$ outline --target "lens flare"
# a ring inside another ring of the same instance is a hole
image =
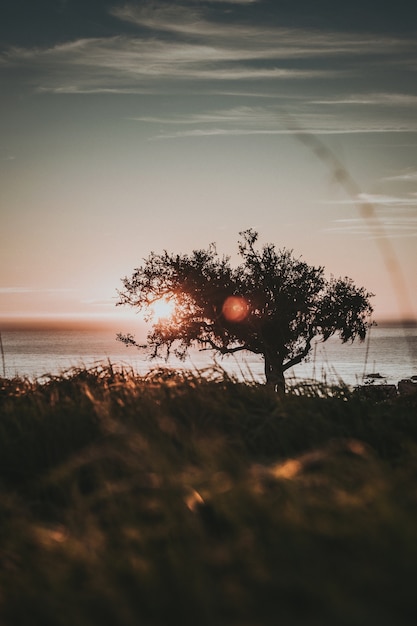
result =
[[[222,312],[227,321],[232,322],[241,322],[247,317],[249,310],[249,306],[247,302],[244,297],[238,296],[229,296],[225,301],[222,308]]]

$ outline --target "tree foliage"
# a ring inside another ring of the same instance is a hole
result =
[[[172,351],[181,358],[185,357],[189,348],[195,344],[202,349],[210,349],[224,355],[246,350],[264,357],[266,381],[279,390],[284,390],[284,372],[308,357],[314,337],[325,340],[337,333],[342,342],[365,339],[372,310],[369,300],[373,294],[355,286],[350,278],[324,278],[324,268],[311,266],[286,249],[276,250],[274,244],[267,244],[260,249],[255,246],[259,235],[251,229],[240,233],[239,252],[243,262],[235,267],[231,266],[229,257],[219,255],[214,244],[203,250],[195,250],[189,255],[172,254],[165,251],[161,254],[152,253],[129,279],[125,276],[118,304],[131,306],[143,311],[154,324],[147,337],[152,356],[168,356]],[[163,297],[175,303],[173,314],[163,319],[152,319],[152,305]],[[138,345],[133,335],[117,335],[127,345]]]

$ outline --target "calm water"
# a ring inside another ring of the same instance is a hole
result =
[[[145,354],[117,342],[113,331],[81,331],[77,330],[55,331],[38,330],[34,331],[2,331],[6,378],[18,375],[33,378],[49,374],[57,375],[72,367],[91,366],[110,360],[114,364],[127,365],[139,373],[146,373],[151,367],[167,364],[163,361],[149,361]],[[403,329],[399,327],[377,327],[372,329],[369,342],[342,345],[337,338],[331,338],[326,343],[315,343],[309,362],[300,364],[287,372],[287,376],[303,379],[314,379],[331,383],[342,380],[351,386],[361,382],[363,373],[380,373],[388,383],[396,383],[399,379],[417,375],[417,328]],[[250,353],[237,357],[217,358],[216,362],[229,372],[241,378],[263,380],[263,361]],[[197,370],[214,364],[213,354],[193,351],[189,359],[183,363],[172,357],[167,366]],[[2,362],[0,364],[0,376],[4,374]]]

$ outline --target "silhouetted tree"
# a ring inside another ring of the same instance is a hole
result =
[[[162,356],[168,357],[171,351],[180,358],[185,358],[189,347],[196,345],[203,349],[213,350],[224,355],[246,350],[264,357],[266,382],[282,394],[285,390],[284,372],[305,359],[311,350],[312,340],[316,337],[324,341],[337,332],[342,342],[365,339],[372,308],[368,300],[373,294],[355,286],[350,278],[325,280],[323,267],[314,267],[293,256],[292,251],[286,249],[276,250],[273,244],[265,245],[261,250],[254,248],[259,234],[251,229],[240,233],[239,252],[243,262],[236,267],[231,267],[229,257],[219,257],[214,243],[206,250],[197,250],[188,255],[151,253],[142,266],[134,271],[131,278],[124,278],[118,304],[129,305],[147,312],[148,319],[152,319],[152,304],[164,298],[174,303],[173,315],[155,320],[147,338],[153,357]],[[129,345],[139,346],[131,334],[119,335],[118,339]]]

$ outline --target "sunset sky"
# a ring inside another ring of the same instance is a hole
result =
[[[327,275],[347,276],[377,295],[373,300],[376,320],[416,317],[417,301],[417,9],[413,2],[378,3],[368,0],[342,3],[324,0],[185,0],[181,2],[73,0],[5,0],[0,16],[1,51],[0,62],[0,323],[27,318],[104,318],[122,314],[115,306],[120,278],[131,273],[151,251],[189,252],[216,242],[218,250],[237,260],[238,232],[251,227],[260,232],[260,243],[274,242],[278,248],[287,247],[310,264],[324,265]],[[339,165],[313,151],[319,144],[300,141],[299,129],[329,148],[337,157]]]

